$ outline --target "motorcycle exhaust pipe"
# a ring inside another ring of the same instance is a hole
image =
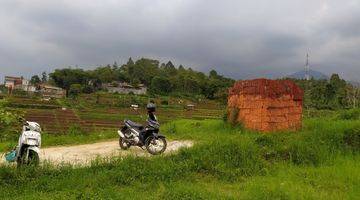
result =
[[[118,133],[121,138],[125,138],[125,136],[120,129],[119,131],[118,129]]]

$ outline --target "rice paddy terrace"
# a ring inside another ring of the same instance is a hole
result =
[[[20,97],[11,97],[9,100],[11,107],[24,111],[26,120],[39,122],[45,132],[53,134],[64,134],[71,128],[80,128],[85,131],[90,132],[96,131],[115,130],[119,128],[122,124],[124,119],[128,119],[140,122],[144,122],[146,119],[146,112],[143,108],[136,111],[130,109],[131,102],[123,102],[123,105],[119,106],[119,102],[114,103],[113,99],[117,99],[112,97],[106,96],[106,98],[103,97],[99,103],[95,102],[91,95],[85,98],[81,98],[81,102],[75,102],[70,100],[65,103],[58,100],[44,101],[40,99]],[[186,108],[186,103],[193,103],[187,101],[180,104],[176,101],[172,100],[169,104],[160,106],[158,106],[157,114],[161,124],[176,119],[219,119],[223,117],[224,108],[219,105],[210,101],[195,104],[195,107],[191,109]],[[82,107],[78,107],[81,103]]]

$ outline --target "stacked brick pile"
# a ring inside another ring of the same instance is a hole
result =
[[[228,104],[228,119],[235,117],[235,120],[242,123],[246,128],[265,132],[291,130],[297,130],[301,128],[302,124],[302,112],[303,90],[300,88],[293,82],[289,80],[278,80],[257,79],[253,80],[237,81],[229,91]],[[236,113],[234,117],[234,109]]]

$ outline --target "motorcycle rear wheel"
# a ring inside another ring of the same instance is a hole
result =
[[[126,150],[130,148],[131,144],[123,139],[123,138],[120,137],[119,140],[119,145],[122,150]]]
[[[157,155],[161,154],[166,150],[167,146],[167,142],[165,138],[160,138],[156,139],[155,137],[151,136],[147,138],[145,142],[145,145],[148,152],[153,155]],[[159,144],[159,142],[163,144],[160,146],[158,146]]]

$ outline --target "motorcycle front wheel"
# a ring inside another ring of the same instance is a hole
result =
[[[165,138],[156,138],[152,136],[151,136],[147,138],[145,142],[145,145],[148,152],[153,155],[158,155],[162,153],[166,150],[167,144],[167,142]]]
[[[119,145],[122,150],[126,150],[130,148],[131,144],[122,138],[120,136],[119,141]]]
[[[19,167],[24,165],[28,165],[37,166],[39,165],[39,156],[37,152],[30,150],[29,149],[29,154],[27,159],[26,157],[26,153],[24,152],[28,151],[25,149],[20,158],[18,158],[17,162],[17,166]]]
[[[38,153],[34,151],[30,150],[29,153],[28,163],[26,164],[31,165],[38,166],[39,164],[39,159],[40,161]]]

